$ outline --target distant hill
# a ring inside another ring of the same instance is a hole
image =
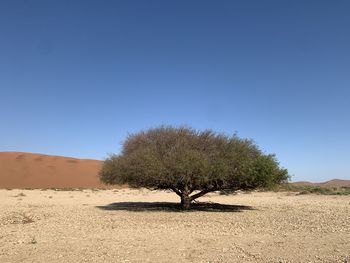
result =
[[[99,182],[98,173],[103,162],[96,160],[79,159],[66,157],[27,153],[15,152],[0,152],[0,188],[89,188],[106,187]]]
[[[334,179],[332,180],[320,183],[306,182],[307,181],[297,182],[291,183],[294,185],[299,185],[312,186],[329,187],[350,187],[350,180]]]

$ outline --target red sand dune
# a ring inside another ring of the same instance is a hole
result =
[[[15,152],[0,152],[0,188],[104,188],[106,187],[99,182],[98,173],[103,162],[96,160],[78,159],[74,158],[27,153]]]

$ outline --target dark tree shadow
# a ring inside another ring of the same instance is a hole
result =
[[[196,202],[191,204],[191,208],[188,210],[182,210],[179,203],[165,202],[116,202],[118,203],[113,203],[103,206],[97,206],[97,208],[104,210],[122,211],[145,212],[159,211],[172,212],[191,212],[195,211],[214,212],[241,212],[245,210],[255,210],[252,206],[236,205],[231,205],[223,204],[208,202]]]

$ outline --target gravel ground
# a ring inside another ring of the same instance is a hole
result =
[[[55,191],[51,190],[0,190],[0,262],[183,262],[350,262],[350,196],[297,195],[290,193],[256,193],[232,195],[223,195],[213,194],[203,197],[200,201],[215,202],[232,206],[197,205],[195,211],[183,212],[176,210],[172,202],[178,202],[177,196],[172,193],[141,190],[120,189],[114,190]]]

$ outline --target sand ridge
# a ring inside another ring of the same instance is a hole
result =
[[[16,152],[0,152],[0,188],[92,188],[105,187],[99,182],[98,173],[102,165],[102,161],[85,159],[80,159],[67,157],[28,153]]]

